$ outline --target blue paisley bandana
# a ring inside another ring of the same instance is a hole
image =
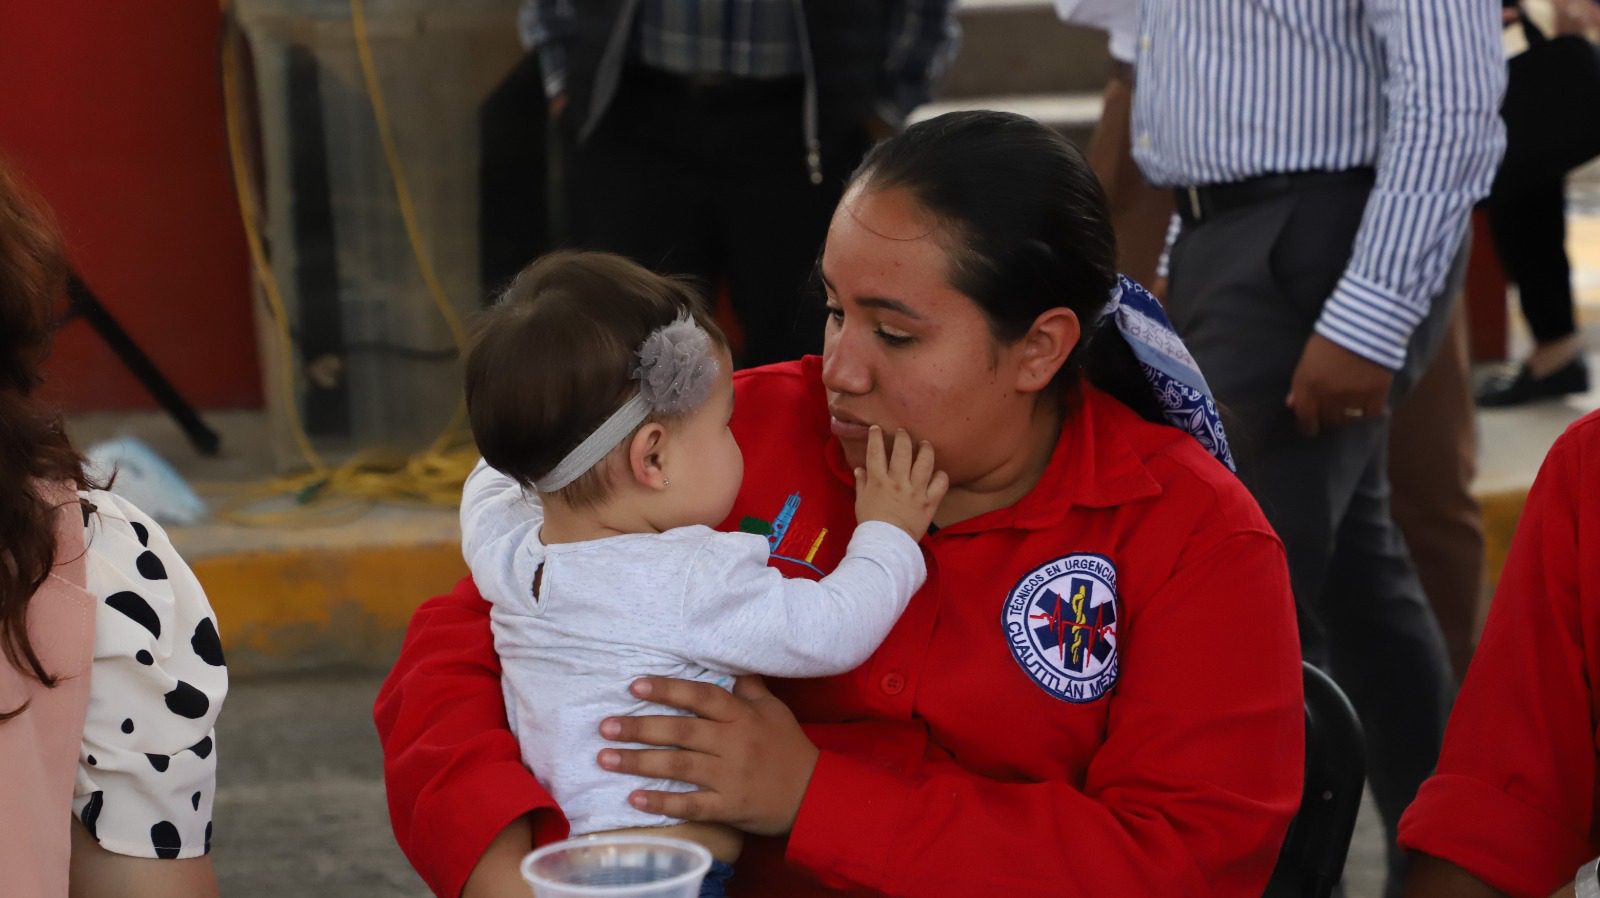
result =
[[[1140,285],[1126,276],[1120,275],[1104,314],[1112,319],[1139,362],[1153,393],[1171,424],[1190,433],[1205,449],[1232,471],[1236,468],[1213,396],[1203,375],[1156,299]]]

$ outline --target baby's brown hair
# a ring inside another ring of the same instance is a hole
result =
[[[659,275],[618,255],[594,252],[561,251],[542,256],[517,276],[500,300],[477,320],[466,357],[465,388],[471,430],[484,461],[529,489],[638,391],[635,352],[653,331],[667,325],[687,311],[721,349],[728,342],[709,314],[699,289],[690,280]],[[590,507],[608,498],[610,487],[602,463],[554,493],[573,507]]]

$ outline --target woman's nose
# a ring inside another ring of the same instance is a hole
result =
[[[825,338],[823,353],[822,381],[825,389],[831,392],[859,395],[870,391],[871,379],[867,356],[856,335],[845,325],[831,327]]]

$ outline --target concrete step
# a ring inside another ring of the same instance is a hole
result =
[[[980,96],[1099,91],[1104,83],[1109,63],[1104,32],[1061,23],[1050,0],[964,0],[958,5],[963,34],[961,50],[935,91],[938,100]]]

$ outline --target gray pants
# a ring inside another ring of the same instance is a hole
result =
[[[1368,777],[1390,837],[1390,894],[1398,894],[1405,860],[1393,841],[1399,817],[1435,764],[1450,701],[1451,681],[1443,640],[1390,511],[1386,461],[1388,416],[1327,428],[1315,438],[1302,437],[1285,402],[1296,365],[1323,305],[1346,267],[1371,182],[1354,175],[1347,181],[1314,181],[1286,195],[1227,212],[1185,229],[1172,254],[1168,311],[1219,400],[1242,477],[1285,544],[1306,659],[1329,671],[1352,700],[1365,726]],[[1397,373],[1390,407],[1416,380],[1437,348],[1466,265],[1463,251],[1453,267],[1450,283],[1412,338],[1405,369]]]

